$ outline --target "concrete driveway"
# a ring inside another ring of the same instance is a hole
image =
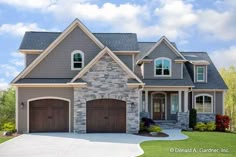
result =
[[[164,131],[171,136],[163,138],[145,137],[129,134],[87,134],[65,133],[44,133],[24,134],[1,144],[0,145],[0,157],[132,157],[141,155],[143,152],[139,145],[142,141],[153,140],[178,140],[185,139],[188,137],[182,134],[181,134],[180,130],[168,130]]]

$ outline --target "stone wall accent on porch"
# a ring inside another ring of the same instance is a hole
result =
[[[189,112],[178,112],[177,119],[178,119],[177,122],[178,127],[182,129],[186,129],[186,131],[189,127]]]
[[[197,113],[197,122],[207,122],[214,121],[215,123],[215,118],[216,114],[212,113]]]
[[[74,87],[74,131],[80,133],[86,133],[86,102],[91,100],[104,98],[115,99],[126,101],[127,108],[126,109],[126,133],[137,133],[139,129],[139,88],[128,88],[127,83],[129,77],[125,71],[108,55],[104,55],[82,78],[87,84],[87,87],[79,88]]]

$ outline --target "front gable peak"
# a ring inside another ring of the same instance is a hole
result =
[[[79,27],[100,49],[103,49],[105,46],[92,34],[89,30],[79,19],[75,19],[58,37],[44,50],[43,51],[33,62],[18,75],[12,82],[13,83],[14,83],[20,79],[20,78],[24,78],[28,74],[46,57],[49,53],[53,51],[53,49],[61,43],[75,28]]]
[[[185,61],[186,61],[185,57],[181,54],[177,48],[164,36],[162,36],[151,49],[148,50],[147,53],[144,54],[138,61],[138,63],[143,60],[145,60],[145,56],[146,57],[152,53],[156,48],[164,42],[173,52],[174,53],[180,58]]]
[[[76,81],[77,80],[82,78],[82,76],[84,76],[89,70],[91,68],[105,55],[107,54],[108,55],[125,71],[129,76],[131,79],[135,79],[136,80],[141,84],[142,84],[142,81],[127,67],[113,52],[107,47],[105,47],[101,52],[82,69],[71,81],[71,83],[75,83]]]

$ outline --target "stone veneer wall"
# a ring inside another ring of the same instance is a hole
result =
[[[110,56],[106,54],[81,78],[88,84],[87,87],[79,88],[74,88],[74,131],[80,133],[86,133],[86,102],[92,100],[97,99],[108,98],[121,100],[126,101],[127,108],[126,109],[126,133],[137,133],[139,129],[139,92],[138,88],[128,88],[126,84],[128,80],[129,76]],[[135,105],[130,105],[133,103]]]
[[[177,117],[178,115],[177,119],[178,117],[177,125],[179,128],[184,129],[188,129],[189,127],[189,112],[178,112],[178,113]]]
[[[197,122],[205,122],[214,121],[215,123],[215,114],[211,113],[197,113]]]

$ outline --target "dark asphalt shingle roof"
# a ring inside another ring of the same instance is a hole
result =
[[[24,36],[20,46],[19,49],[27,49],[42,50],[46,49],[61,33],[62,32],[26,32]]]
[[[54,84],[59,83],[67,83],[71,81],[73,79],[71,78],[22,78],[24,79],[19,79],[16,83],[22,84],[27,83],[56,83]]]
[[[227,87],[221,76],[216,68],[214,64],[206,52],[182,52],[182,53],[184,56],[189,55],[194,55],[209,62],[210,63],[207,67],[207,83],[194,83],[195,86],[194,89],[227,89]]]
[[[93,33],[97,38],[99,40],[106,46],[110,48],[111,50],[116,51],[138,51],[137,36],[135,33]]]
[[[196,60],[204,60],[204,58],[200,57],[202,56],[197,55],[197,53],[207,53],[205,52],[198,52],[197,51],[195,55],[195,52],[181,52],[187,60],[195,61]]]
[[[99,41],[100,41],[106,46],[110,48],[111,50],[116,51],[137,51],[138,49],[137,39],[137,35],[133,33],[93,33],[95,37],[97,37]],[[43,50],[47,48],[61,33],[62,32],[26,32],[24,36],[21,44],[19,49],[26,49]]]

